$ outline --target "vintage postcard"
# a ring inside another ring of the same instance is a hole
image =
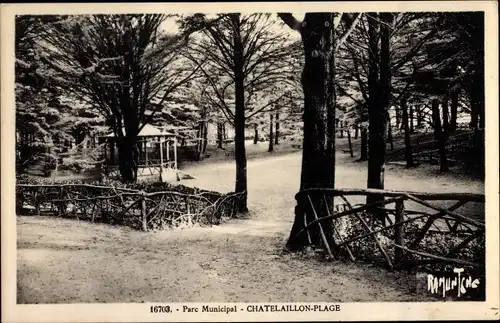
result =
[[[499,319],[499,294],[498,5],[496,1],[334,2],[317,2],[5,4],[1,6],[1,75],[2,321],[7,322],[362,321]]]

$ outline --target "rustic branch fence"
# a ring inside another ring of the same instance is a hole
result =
[[[324,247],[332,258],[346,257],[353,261],[369,258],[373,261],[380,261],[390,268],[400,268],[431,264],[452,264],[476,268],[484,268],[484,243],[485,235],[484,208],[485,196],[481,194],[457,193],[424,193],[368,189],[350,189],[313,188],[300,191],[296,196],[298,203],[303,205],[305,226],[297,235],[304,234],[316,224],[321,232]],[[333,221],[333,239],[327,239],[321,225],[326,221]],[[364,206],[364,198],[368,195],[383,195],[385,200]],[[334,197],[340,198],[347,209],[337,213],[332,207]],[[386,216],[384,223],[374,218],[371,213],[374,208],[383,211]],[[345,196],[356,197],[363,203],[354,206]],[[323,212],[311,201],[324,199]],[[464,205],[469,205],[464,216],[456,211],[460,208],[464,209]]]
[[[17,184],[16,189],[16,211],[18,215],[34,214],[39,215],[49,215],[65,217],[72,217],[82,220],[129,226],[135,229],[146,231],[153,230],[160,230],[185,224],[218,224],[225,219],[235,217],[237,212],[242,193],[231,193],[227,194],[198,190],[192,193],[176,191],[173,187],[167,190],[149,192],[142,190],[118,187],[83,184],[38,185],[26,184]]]

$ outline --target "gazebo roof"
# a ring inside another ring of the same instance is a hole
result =
[[[173,133],[168,131],[164,131],[160,129],[149,124],[146,124],[143,128],[138,135],[138,137],[174,137],[177,135]],[[114,138],[115,136],[113,132],[109,134],[102,137],[109,138]],[[123,132],[125,132],[125,129],[123,129]]]

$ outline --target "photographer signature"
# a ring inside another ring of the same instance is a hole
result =
[[[465,269],[461,268],[454,268],[453,271],[454,274],[453,277],[446,277],[444,276],[440,277],[429,274],[427,276],[427,290],[434,294],[440,293],[440,288],[444,298],[447,292],[457,289],[457,293],[458,297],[467,293],[467,289],[477,289],[480,282],[478,278],[474,278],[469,275],[468,276],[462,275]]]

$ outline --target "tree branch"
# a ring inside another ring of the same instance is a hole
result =
[[[346,22],[348,26],[346,32],[341,36],[339,40],[336,44],[335,48],[336,52],[343,44],[347,39],[352,32],[356,27],[360,20],[362,16],[362,13],[358,13],[354,19],[355,20],[351,20],[350,17],[345,19]],[[347,13],[346,15],[345,13],[343,17],[347,17]]]
[[[290,13],[278,13],[277,15],[282,19],[284,23],[288,25],[291,29],[298,31],[300,34],[302,31],[302,22],[298,20]]]

